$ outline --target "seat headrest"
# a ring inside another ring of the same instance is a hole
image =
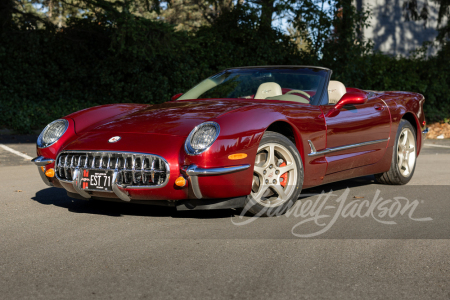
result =
[[[268,97],[272,97],[282,95],[282,90],[280,85],[274,82],[268,82],[264,83],[259,86],[254,98],[255,99],[265,99]]]
[[[344,84],[338,81],[330,81],[329,83],[328,90],[329,102],[330,104],[334,104],[338,102],[346,92],[346,88],[345,88]]]

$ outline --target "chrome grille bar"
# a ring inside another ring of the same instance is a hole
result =
[[[132,158],[132,183],[136,183],[136,178],[135,174],[136,170],[135,165],[136,167],[136,157],[133,153]]]
[[[64,174],[67,178],[67,171],[68,167],[67,162],[69,156],[68,154],[65,158],[64,163],[63,170],[64,168]]]
[[[155,174],[155,170],[154,166],[155,164],[155,160],[152,160],[151,167],[151,171],[150,169],[151,175],[151,181],[154,182]]]
[[[140,157],[141,165],[141,179],[144,183],[145,181],[145,160],[144,156],[141,155]]]

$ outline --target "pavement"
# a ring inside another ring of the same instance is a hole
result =
[[[46,186],[40,179],[36,167],[23,157],[0,147],[0,299],[199,299],[239,299],[243,298],[314,299],[330,298],[351,299],[450,299],[450,140],[428,141],[418,159],[413,180],[406,186],[388,186],[375,184],[372,175],[305,190],[296,204],[285,216],[255,219],[236,210],[196,211],[178,212],[173,209],[125,203],[94,202],[70,199],[63,190]],[[0,144],[30,157],[35,157],[35,136],[0,135]],[[362,205],[367,200],[367,207]]]

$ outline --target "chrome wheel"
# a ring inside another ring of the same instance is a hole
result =
[[[398,139],[397,158],[397,162],[400,174],[404,177],[409,177],[415,165],[416,155],[416,147],[415,137],[412,131],[408,128],[404,128],[400,134]]]
[[[259,147],[256,155],[251,195],[255,201],[266,207],[273,207],[281,205],[289,200],[296,190],[296,186],[298,173],[297,166],[293,154],[285,147],[276,143],[268,143]]]

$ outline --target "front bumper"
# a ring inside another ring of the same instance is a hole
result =
[[[196,199],[204,199],[201,184],[199,184],[199,177],[203,177],[225,175],[246,170],[250,167],[249,163],[244,165],[240,165],[227,167],[205,168],[201,168],[196,165],[190,165],[181,169],[181,173],[187,177],[189,184]],[[90,199],[92,194],[86,191],[81,188],[81,180],[82,168],[74,168],[73,176],[74,180],[58,180],[62,187],[66,189],[70,193],[75,193],[86,199]],[[117,181],[117,172],[113,173],[112,188],[113,192],[120,200],[128,202],[132,200],[146,200],[145,196],[134,199],[132,195],[128,192],[126,187],[122,187]],[[54,186],[41,167],[54,163],[54,160],[39,156],[32,160],[37,166],[41,177],[45,184],[50,186]],[[160,189],[140,187],[139,191],[141,194],[146,190],[151,190],[155,191]],[[96,192],[100,193],[108,198],[105,192]],[[170,187],[168,186],[163,188],[166,189]],[[220,199],[224,197],[216,197]],[[133,187],[130,190],[137,188]]]
[[[191,185],[195,196],[199,199],[203,198],[200,185],[199,186],[198,176],[213,176],[227,174],[231,173],[245,170],[250,167],[249,163],[244,165],[241,165],[228,167],[212,168],[200,168],[195,165],[191,165],[187,167],[182,169],[182,172],[188,176]]]
[[[42,156],[39,156],[33,159],[32,158],[32,162],[36,164],[38,167],[38,171],[44,183],[49,186],[54,186],[53,184],[45,174],[45,166],[49,164],[54,163],[54,160],[52,159],[46,158]]]

